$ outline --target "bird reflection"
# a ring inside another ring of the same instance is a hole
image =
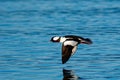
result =
[[[81,78],[76,75],[75,74],[73,71],[74,70],[69,70],[63,69],[63,80],[81,80]]]

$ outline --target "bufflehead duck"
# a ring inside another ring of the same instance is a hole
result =
[[[66,63],[69,59],[75,52],[77,48],[78,44],[92,44],[92,41],[88,38],[84,38],[79,36],[71,35],[67,35],[65,36],[59,36],[61,37],[56,36],[52,37],[51,40],[53,42],[58,42],[62,43],[62,64]]]

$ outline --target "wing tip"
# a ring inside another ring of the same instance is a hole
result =
[[[69,60],[62,60],[62,64],[64,64]]]
[[[67,62],[63,62],[62,60],[62,64],[65,64]]]

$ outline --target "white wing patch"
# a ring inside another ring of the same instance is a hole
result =
[[[71,46],[75,46],[79,43],[75,41],[65,41],[64,44],[64,46],[70,45]]]
[[[75,46],[72,50],[72,55],[76,52],[77,46]]]

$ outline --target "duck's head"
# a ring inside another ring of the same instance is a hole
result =
[[[55,42],[60,42],[60,37],[56,36],[55,36],[53,37],[52,37],[50,41]]]

